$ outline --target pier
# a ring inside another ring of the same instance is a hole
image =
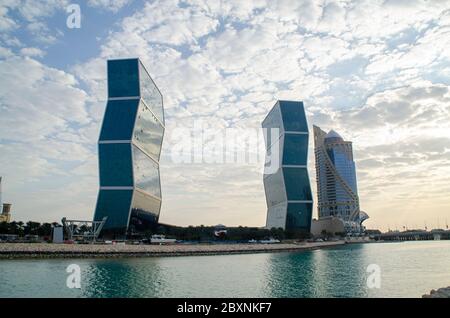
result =
[[[328,241],[324,242],[312,242],[290,243],[266,244],[181,244],[159,245],[131,245],[123,243],[115,245],[97,244],[61,244],[39,243],[4,243],[0,244],[0,259],[27,258],[91,258],[130,257],[146,257],[212,255],[238,254],[257,253],[288,252],[303,251],[331,247],[335,247],[345,245],[345,241]]]
[[[450,230],[434,230],[430,231],[420,230],[414,230],[410,231],[399,232],[395,231],[379,234],[374,236],[376,240],[393,241],[407,241],[430,240],[450,240]]]

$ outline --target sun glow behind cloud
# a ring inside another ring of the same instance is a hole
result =
[[[161,164],[163,203],[160,221],[178,224],[223,224],[264,225],[266,208],[259,166],[206,164],[202,165],[174,164],[170,159],[171,129],[179,125],[191,126],[199,118],[218,129],[233,127],[257,127],[277,99],[299,99],[305,102],[309,124],[337,130],[345,138],[354,142],[361,206],[371,217],[368,227],[422,227],[425,221],[432,227],[443,226],[446,218],[450,218],[450,99],[450,1],[193,1],[88,1],[82,8],[90,19],[106,17],[115,21],[106,31],[100,27],[90,35],[64,27],[66,1],[42,1],[9,0],[0,5],[0,70],[2,81],[0,89],[0,174],[5,176],[5,199],[14,203],[16,219],[58,220],[64,215],[85,218],[92,217],[98,188],[96,143],[105,105],[106,58],[141,57],[164,96],[166,112],[166,136]],[[56,68],[52,57],[56,46],[69,45],[66,40],[77,36],[83,34],[77,43],[97,43],[96,49],[77,47],[71,49],[93,52],[89,58],[64,58],[64,53]],[[310,146],[310,178],[315,190],[314,163],[311,139]]]

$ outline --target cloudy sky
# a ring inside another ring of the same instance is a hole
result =
[[[201,119],[219,132],[226,128],[246,127],[256,129],[277,99],[304,100],[310,126],[316,124],[327,130],[334,128],[346,139],[353,141],[361,206],[372,218],[365,223],[371,228],[432,227],[443,227],[450,214],[450,1],[377,0],[359,1],[263,1],[207,1],[195,0],[177,1],[101,0],[73,1],[81,6],[81,29],[71,29],[66,26],[68,0],[0,0],[0,175],[4,176],[4,200],[13,203],[14,218],[18,220],[59,221],[61,217],[92,218],[98,190],[97,142],[106,99],[106,58],[140,57],[164,95],[167,131],[161,163],[163,202],[160,221],[179,225],[200,224],[216,224],[260,226],[265,224],[266,208],[260,164],[174,163],[170,155],[174,141],[170,132],[181,125],[189,127]],[[310,176],[315,194],[314,159],[310,150]]]

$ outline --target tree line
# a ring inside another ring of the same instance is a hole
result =
[[[52,226],[59,225],[59,224],[55,222],[51,223],[42,223],[37,222],[29,221],[25,223],[21,221],[13,221],[9,223],[5,222],[0,222],[0,234],[9,234],[21,236],[30,235],[37,235],[41,237],[50,237],[52,233]]]
[[[184,227],[170,226],[165,225],[163,226],[159,226],[155,229],[144,233],[145,237],[149,238],[154,234],[161,234],[181,240],[190,241],[208,241],[213,240],[236,241],[261,240],[272,238],[280,240],[291,239],[305,239],[310,238],[310,233],[303,231],[287,231],[280,228],[275,228],[269,229],[253,227],[245,227],[243,226],[226,228],[226,234],[219,237],[214,236],[215,227],[211,226],[203,226],[205,225]]]
[[[216,227],[212,226],[203,226],[205,225],[183,227],[167,225],[160,225],[153,229],[127,236],[130,239],[136,239],[149,238],[155,234],[159,234],[185,241],[209,241],[213,240],[234,241],[262,240],[272,238],[280,240],[291,239],[305,239],[310,238],[310,234],[304,231],[286,231],[281,228],[275,228],[269,229],[253,227],[245,227],[243,226],[226,228],[226,234],[216,238],[214,234]],[[9,223],[5,222],[0,222],[0,234],[8,234],[17,235],[21,237],[28,235],[37,235],[41,237],[46,237],[50,238],[52,234],[52,227],[57,225],[60,226],[57,222],[49,223],[42,223],[30,221],[25,223],[20,221],[14,221]],[[80,231],[88,230],[80,227]]]

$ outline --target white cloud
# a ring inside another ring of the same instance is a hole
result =
[[[36,21],[44,18],[52,16],[56,11],[61,10],[65,10],[69,3],[69,0],[22,0],[20,1],[14,1],[14,4],[16,4],[15,9],[18,10],[22,17],[26,20],[30,22]]]
[[[374,218],[368,224],[376,226],[384,219],[392,225],[395,221],[399,224],[413,220],[421,224],[431,214],[439,215],[443,213],[432,206],[436,204],[445,204],[445,195],[441,187],[447,183],[450,164],[450,109],[448,105],[450,101],[450,92],[448,86],[440,84],[434,84],[425,81],[415,85],[394,89],[390,89],[371,95],[364,106],[342,111],[328,110],[325,117],[319,110],[313,114],[313,121],[327,129],[336,129],[347,139],[353,141],[357,170],[359,177],[358,184],[362,207]],[[428,203],[424,204],[424,195]]]
[[[147,3],[130,16],[123,19],[101,44],[99,55],[70,69],[76,77],[45,66],[31,59],[10,59],[2,69],[14,80],[2,90],[9,119],[3,119],[2,138],[18,138],[35,143],[48,142],[51,135],[53,149],[33,148],[34,157],[20,161],[21,148],[11,157],[23,163],[23,171],[40,178],[54,170],[61,174],[66,171],[56,161],[78,155],[80,165],[71,171],[83,176],[77,181],[67,181],[71,189],[82,188],[97,191],[95,146],[106,97],[106,58],[141,57],[164,96],[167,118],[167,132],[163,153],[168,154],[173,143],[169,132],[177,125],[192,125],[193,120],[202,118],[214,127],[257,127],[276,99],[303,99],[307,108],[309,122],[336,129],[354,142],[356,159],[361,166],[359,177],[361,202],[370,214],[373,226],[386,226],[384,219],[412,217],[400,207],[410,200],[407,191],[410,183],[431,197],[432,191],[419,183],[424,177],[438,185],[445,184],[447,150],[443,136],[448,135],[449,109],[447,85],[450,81],[448,50],[450,44],[448,2],[409,2],[405,5],[398,1],[183,1],[170,0]],[[214,223],[263,225],[265,213],[265,203],[261,179],[255,166],[175,165],[164,154],[161,164],[164,200],[161,220],[181,224]],[[28,29],[45,30],[45,22],[41,18],[52,14],[49,6],[39,10],[23,9],[19,12],[27,20]],[[82,200],[75,195],[87,195],[83,217],[90,218],[96,196],[81,192],[69,196],[60,190],[56,206],[63,206],[72,200]],[[129,1],[92,1],[88,4],[116,12]],[[87,86],[87,94],[79,88],[77,78]],[[433,208],[426,204],[417,204],[424,212]],[[394,208],[402,211],[392,216],[385,213]],[[10,58],[12,51],[5,47],[3,55]],[[409,181],[401,185],[395,183],[399,177]],[[17,21],[11,20],[5,27],[12,29]],[[15,74],[31,69],[28,76]],[[67,97],[72,103],[59,103]],[[7,10],[19,10],[11,4]],[[402,152],[402,147],[410,148],[410,152]],[[8,11],[0,12],[10,18]],[[379,204],[380,199],[390,204]]]
[[[20,54],[24,56],[34,57],[43,57],[45,54],[45,52],[38,48],[30,47],[26,47],[28,48],[23,48],[20,50]]]
[[[0,47],[0,58],[5,58],[13,55],[13,52],[9,49],[4,47]]]
[[[75,130],[69,126],[73,123],[79,125],[86,125],[90,122],[85,110],[86,93],[75,87],[77,83],[73,76],[58,70],[50,68],[30,58],[12,57],[0,62],[0,73],[2,78],[8,78],[8,81],[2,83],[0,90],[0,104],[2,115],[0,119],[0,135],[7,155],[2,157],[2,172],[10,175],[14,170],[14,175],[21,181],[48,173],[53,173],[57,170],[53,171],[42,168],[39,163],[45,164],[47,159],[63,160],[81,160],[88,155],[79,146],[85,141],[80,134],[76,132],[78,139],[73,138],[71,144],[59,136],[63,133],[68,133]],[[15,161],[10,161],[9,151],[16,154]],[[15,165],[23,162],[23,171]],[[32,162],[26,159],[30,157],[38,158]],[[38,170],[32,167],[37,164]],[[30,167],[26,167],[27,163]]]
[[[127,5],[133,1],[131,0],[88,0],[88,5],[92,7],[101,8],[114,12],[118,11],[123,7]]]
[[[65,10],[69,3],[68,0],[5,0],[0,5],[0,30],[4,32],[2,41],[6,44],[11,44],[11,37],[5,41],[5,36],[9,33],[13,32],[19,29],[27,29],[35,42],[46,45],[54,43],[62,33],[60,30],[51,30],[49,29],[45,20],[53,16],[59,11],[65,14]]]
[[[0,5],[0,30],[3,32],[9,31],[17,28],[18,26],[16,22],[8,15],[9,10],[8,7]]]

